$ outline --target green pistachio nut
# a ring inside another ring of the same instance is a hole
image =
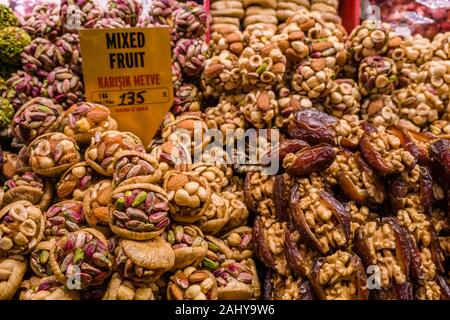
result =
[[[143,203],[144,203],[145,200],[147,196],[147,193],[145,191],[141,191],[136,197],[132,203],[132,207],[137,207]]]

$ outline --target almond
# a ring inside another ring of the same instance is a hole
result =
[[[177,300],[182,300],[184,299],[184,295],[182,290],[175,284],[173,284],[170,286],[170,290],[173,297]]]
[[[75,188],[77,184],[75,181],[68,180],[60,184],[57,189],[57,193],[58,197],[63,198],[70,196],[72,192]]]
[[[232,43],[230,46],[230,51],[235,54],[239,54],[242,53],[242,52],[244,48],[243,44],[240,42],[235,42],[237,43]]]
[[[193,283],[200,282],[208,278],[208,275],[206,273],[200,272],[193,272],[189,277],[189,281]]]
[[[185,119],[187,120],[183,120],[176,124],[176,127],[179,129],[184,129],[193,131],[195,129],[195,125],[196,121],[202,121],[199,119]]]
[[[302,31],[304,31],[308,30],[314,26],[315,24],[315,23],[314,19],[309,19],[309,20],[300,25],[299,26]]]
[[[285,65],[282,63],[277,63],[275,64],[274,64],[270,70],[271,72],[275,74],[282,73],[285,71]]]
[[[189,182],[189,180],[185,175],[181,174],[176,174],[178,175],[174,175],[169,178],[166,184],[166,191],[168,192],[175,191],[180,189]]]
[[[105,206],[109,204],[111,201],[111,194],[113,190],[113,188],[110,184],[109,186],[99,192],[97,199],[97,202],[101,205]]]
[[[368,109],[368,115],[371,116],[379,112],[383,107],[383,103],[382,99],[376,99],[369,104]]]
[[[101,221],[104,222],[108,222],[108,207],[104,206],[102,207],[98,207],[93,209],[93,212],[96,218]]]
[[[318,58],[320,59],[312,59],[311,64],[311,68],[315,71],[319,71],[325,68],[327,64],[326,59],[322,58]]]
[[[17,171],[16,166],[17,156],[14,154],[5,151],[4,156],[2,171],[3,175],[7,178],[10,179],[15,175]]]
[[[346,64],[347,60],[347,52],[344,48],[343,50],[339,51],[336,56],[336,63],[340,66],[344,66]]]
[[[257,104],[258,108],[264,111],[268,111],[271,108],[270,103],[270,99],[269,95],[267,91],[261,91],[258,98],[257,99]]]
[[[397,47],[401,45],[402,44],[402,40],[401,37],[397,36],[396,36],[392,38],[391,38],[388,43],[389,46],[392,47]]]
[[[109,110],[105,108],[91,108],[87,113],[87,118],[93,122],[95,123],[99,123],[103,121],[107,120],[110,114]]]
[[[312,46],[312,50],[318,52],[316,51],[321,52],[333,47],[333,44],[331,42],[327,41],[328,42],[322,42],[314,43]]]
[[[282,40],[277,43],[281,51],[284,52],[290,48],[290,44],[289,41],[285,40]]]
[[[242,40],[240,35],[237,33],[231,33],[225,36],[225,38],[226,42],[231,43],[238,42]]]
[[[161,146],[162,153],[163,152],[167,154],[171,154],[172,151],[175,146],[172,142],[168,141],[164,143]]]
[[[296,31],[289,33],[289,40],[292,41],[303,40],[305,37],[305,35],[303,31]]]
[[[285,54],[287,58],[288,59],[293,62],[300,62],[302,59],[301,54],[297,53],[294,49],[290,48],[288,49],[287,49]]]
[[[224,70],[224,66],[222,64],[216,63],[218,64],[213,64],[204,69],[204,74],[206,78],[214,78],[220,75],[220,73]]]
[[[272,50],[279,48],[276,45],[272,43],[267,43],[264,47],[260,49],[260,52],[261,56],[268,56]]]

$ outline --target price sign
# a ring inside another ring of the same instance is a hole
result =
[[[173,102],[173,92],[171,74],[171,57],[170,32],[168,28],[159,27],[155,28],[88,29],[80,31],[80,38],[81,52],[83,59],[83,71],[86,90],[86,97],[88,101],[101,104],[110,108],[112,115],[118,123],[120,130],[133,132],[141,138],[144,143],[148,144],[156,132]]]

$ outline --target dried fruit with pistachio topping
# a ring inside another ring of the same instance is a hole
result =
[[[2,205],[5,206],[16,201],[24,200],[28,201],[37,206],[42,210],[46,210],[52,201],[53,191],[51,183],[33,172],[25,172],[21,174],[16,174],[10,179],[5,182],[3,186],[4,193],[2,201]]]
[[[31,204],[30,202],[21,200],[22,201],[17,201],[3,208],[0,212],[0,254],[3,255],[26,254],[33,250],[43,237],[45,221],[45,219],[40,209]]]
[[[62,284],[58,280],[56,276],[45,276],[41,278],[39,277],[32,277],[29,279],[22,282],[19,291],[19,300],[79,300],[80,298],[78,291],[69,290]]]
[[[140,15],[141,15],[143,8],[141,1],[133,0],[108,0],[108,9],[106,13],[106,17],[113,19],[119,19],[124,21],[127,25],[134,26],[136,25]]]
[[[159,237],[150,240],[144,241],[121,240],[118,247],[115,250],[115,259],[114,268],[122,278],[136,284],[147,284],[157,281],[162,275],[173,267],[175,260],[175,256],[173,251],[168,243]]]
[[[61,116],[63,111],[61,106],[46,98],[38,97],[30,100],[21,107],[16,113],[13,119],[12,126],[12,133],[19,143],[29,144],[37,137],[45,133],[50,132],[58,131],[61,120]]]
[[[254,244],[253,241],[253,231],[251,227],[243,226],[234,229],[220,236],[225,247],[219,242],[214,242],[226,256],[228,260],[229,259],[240,261],[244,259],[251,258],[253,255]]]
[[[145,153],[134,151],[123,151],[116,155],[113,161],[114,174],[113,175],[113,183],[115,187],[128,184],[139,183],[159,183],[162,177],[162,173],[158,166],[157,160],[150,155]]]
[[[202,94],[196,85],[191,83],[183,83],[178,86],[175,85],[174,103],[171,109],[171,112],[178,115],[184,112],[191,112],[200,111],[200,106],[202,99]]]
[[[61,3],[61,18],[63,26],[65,32],[78,32],[78,29],[83,28],[92,28],[97,21],[103,17],[104,13],[102,8],[96,1],[92,0],[62,0]]]
[[[57,103],[61,105],[65,110],[74,104],[80,102],[84,99],[84,86],[80,76],[67,67],[57,67],[49,73],[46,82],[46,86],[42,88],[41,93],[42,96],[47,97],[53,100]]]
[[[58,238],[52,238],[46,241],[41,241],[36,247],[30,254],[30,266],[35,275],[39,277],[44,277],[53,275],[49,262],[50,253],[51,249],[54,245]]]
[[[119,19],[105,17],[100,19],[94,24],[93,28],[96,29],[110,29],[123,28],[130,27],[123,20]]]
[[[221,300],[256,300],[260,298],[261,290],[255,263],[252,259],[247,259],[240,262],[238,262],[231,260],[225,262],[220,265],[219,268],[213,271],[214,276],[216,277],[218,289],[218,298]]]
[[[61,175],[69,168],[80,161],[79,149],[74,140],[61,133],[48,133],[38,137],[30,144],[29,149],[30,158],[29,160],[34,172],[47,177],[57,177]]]
[[[149,13],[149,18],[152,23],[163,25],[173,25],[172,15],[175,10],[179,8],[180,4],[178,1],[172,0],[155,0],[150,4]]]
[[[32,11],[24,16],[21,22],[22,28],[34,38],[38,37],[42,37],[50,40],[56,37],[61,34],[62,30],[61,31],[62,24],[61,19],[60,4],[53,2],[47,3],[41,3],[34,6]]]
[[[182,269],[189,266],[199,266],[203,260],[208,249],[208,244],[204,237],[203,232],[197,227],[189,225],[184,226],[177,224],[171,224],[160,237],[169,243],[175,255],[175,262],[172,270]]]
[[[87,228],[82,230],[70,233],[61,238],[52,248],[50,255],[50,264],[53,272],[60,282],[67,285],[70,284],[74,290],[80,290],[101,285],[110,274],[112,269],[113,263],[112,258],[107,249],[107,241],[102,233],[94,229]]]
[[[180,39],[176,44],[173,50],[173,63],[178,63],[183,73],[188,77],[197,77],[203,72],[205,61],[209,57],[209,52],[207,44],[203,41],[199,39]]]
[[[125,185],[114,189],[112,196],[112,200],[109,212],[109,223],[113,232],[125,238],[137,240],[146,240],[159,236],[170,223],[168,215],[169,207],[167,196],[165,191],[161,188],[155,185],[147,183],[134,183],[136,184]]]
[[[113,162],[115,157],[119,152],[133,150],[143,152],[144,148],[140,139],[131,133],[109,130],[102,133],[97,131],[91,139],[91,143],[85,152],[85,159],[92,168],[99,173],[105,176],[112,176],[114,172]]]
[[[61,237],[71,232],[79,231],[84,224],[85,221],[84,216],[83,204],[81,201],[71,200],[66,200],[53,204],[45,213],[46,221],[44,234],[47,240],[53,237]]]
[[[22,70],[18,70],[17,72],[13,73],[9,79],[5,83],[7,90],[2,91],[2,95],[4,99],[8,99],[11,104],[13,105],[15,110],[17,110],[25,103],[29,100],[35,97],[40,97],[43,84],[39,78],[28,73]]]
[[[180,5],[180,7],[174,10],[172,14],[173,22],[175,28],[180,38],[201,38],[205,33],[207,26],[207,22],[208,16],[206,12],[204,7],[193,1],[188,1],[185,3]]]

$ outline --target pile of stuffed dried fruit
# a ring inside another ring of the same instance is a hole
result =
[[[349,34],[339,23],[336,0],[282,1],[213,1],[211,40],[206,42],[208,16],[203,7],[191,1],[155,0],[146,12],[138,0],[109,0],[107,10],[98,6],[96,1],[63,0],[62,5],[42,4],[18,21],[7,7],[1,7],[0,26],[1,95],[0,102],[1,145],[0,234],[0,299],[45,300],[90,300],[339,299],[406,299],[437,300],[450,298],[450,188],[450,34],[439,34],[432,41],[418,36],[405,39],[395,34],[389,25],[367,20]],[[85,101],[77,28],[70,28],[68,7],[78,5],[83,28],[108,28],[166,26],[172,29],[174,103],[152,143],[146,147],[136,135],[119,130],[107,107]],[[238,162],[215,162],[217,154],[239,158],[241,154],[229,154],[205,133],[209,130],[243,132],[254,128],[255,137],[245,146],[273,159],[276,170],[270,174]],[[1,35],[4,28],[14,28],[19,43],[10,49]],[[267,13],[274,18],[269,22],[260,18]],[[187,135],[192,144],[182,144]]]

